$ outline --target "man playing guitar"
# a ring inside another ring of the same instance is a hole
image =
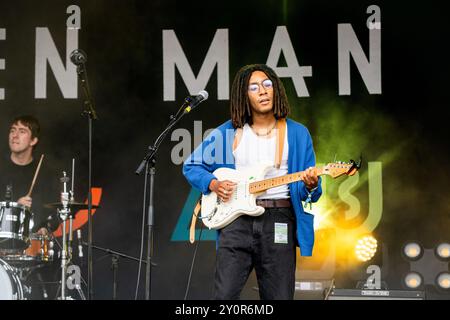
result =
[[[265,209],[256,216],[242,214],[218,228],[218,240],[215,276],[215,299],[239,299],[242,290],[253,268],[255,269],[261,299],[293,299],[295,287],[296,249],[298,245],[302,256],[311,256],[314,242],[313,216],[303,210],[302,201],[311,203],[317,201],[322,193],[321,184],[315,166],[315,157],[311,136],[306,127],[299,123],[287,118],[289,111],[289,105],[283,84],[279,78],[269,66],[257,64],[242,67],[236,75],[232,86],[230,103],[231,119],[215,129],[191,155],[184,163],[183,172],[190,184],[205,195],[213,193],[217,196],[217,204],[225,206],[243,192],[248,193],[248,183],[242,192],[238,187],[237,179],[220,179],[213,174],[215,170],[225,168],[234,169],[238,172],[243,172],[255,166],[265,165],[262,178],[271,178],[284,176],[289,173],[299,172],[299,178],[296,182],[281,184],[257,194],[256,205]],[[208,216],[213,216],[218,208],[212,211]],[[204,218],[202,203],[202,218]]]

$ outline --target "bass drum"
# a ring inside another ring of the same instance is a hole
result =
[[[14,271],[12,267],[4,261],[5,260],[0,259],[0,300],[22,300],[24,296],[23,295],[23,288],[20,280],[18,276]]]

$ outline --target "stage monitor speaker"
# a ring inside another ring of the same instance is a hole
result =
[[[425,292],[421,291],[393,290],[383,290],[367,289],[363,290],[355,289],[333,289],[328,296],[328,300],[425,300]]]

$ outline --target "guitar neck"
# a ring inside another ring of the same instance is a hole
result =
[[[249,189],[250,193],[254,194],[263,192],[268,189],[295,182],[302,180],[301,175],[303,171],[298,172],[282,176],[253,182],[249,184]],[[319,176],[324,174],[322,166],[321,168],[317,168],[317,175]]]

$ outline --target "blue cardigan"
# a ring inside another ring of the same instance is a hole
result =
[[[185,161],[183,167],[183,173],[190,184],[196,189],[205,194],[210,193],[209,186],[211,180],[217,178],[211,173],[221,167],[227,167],[235,170],[235,161],[232,151],[232,147],[236,131],[229,120],[213,130],[209,136],[203,141]],[[316,202],[322,194],[321,184],[321,180],[319,177],[319,184],[317,189],[309,193],[306,187],[302,181],[291,183],[289,188],[291,199],[296,216],[297,230],[297,244],[300,248],[300,252],[302,256],[311,256],[314,243],[313,215],[304,211],[301,201],[306,201],[309,195],[311,202]],[[301,124],[290,119],[287,119],[287,127],[289,151],[288,154],[288,173],[292,173],[305,170],[309,167],[315,166],[315,156],[311,137],[307,128]]]

